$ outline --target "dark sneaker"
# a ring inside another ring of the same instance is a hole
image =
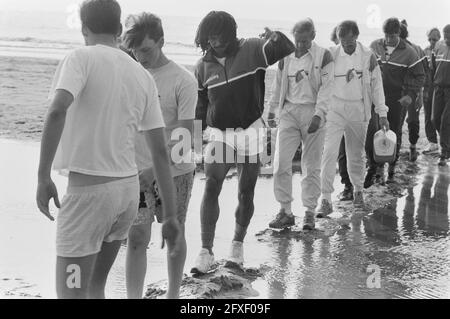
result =
[[[443,156],[443,154],[440,158],[440,160],[438,164],[439,166],[443,167],[447,166],[447,161],[448,163],[449,157],[447,156]]]
[[[351,187],[345,186],[345,187],[343,191],[339,196],[339,200],[342,201],[352,201],[353,199],[353,187]]]
[[[380,185],[384,186],[386,182],[385,179],[384,173],[382,174],[377,174],[375,178],[375,183]]]
[[[419,153],[418,152],[416,146],[414,145],[415,146],[411,146],[410,149],[409,160],[412,162],[416,162],[418,158]]]
[[[281,209],[279,213],[277,214],[275,218],[269,225],[270,228],[278,229],[282,229],[294,226],[295,224],[295,216],[286,214],[284,209]]]
[[[364,208],[364,199],[363,192],[355,192],[354,196],[354,200],[353,203],[355,207],[360,208]]]
[[[306,210],[305,215],[303,222],[303,230],[307,231],[311,231],[315,229],[315,216],[314,212],[308,211],[307,212]]]
[[[425,154],[430,154],[439,152],[439,145],[436,143],[429,143],[429,144],[426,149],[421,153]]]
[[[333,209],[332,205],[328,200],[324,199],[323,198],[321,206],[318,211],[317,218],[325,218],[332,213],[333,213]]]

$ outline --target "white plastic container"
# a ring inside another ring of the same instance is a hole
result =
[[[395,133],[391,130],[387,131],[383,130],[378,131],[374,136],[374,158],[375,162],[379,164],[390,163],[394,162],[396,157],[397,149],[397,137]]]

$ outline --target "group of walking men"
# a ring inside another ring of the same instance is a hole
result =
[[[86,46],[72,51],[58,66],[52,88],[52,98],[43,133],[38,179],[37,203],[40,210],[50,219],[49,201],[52,197],[59,210],[57,222],[57,295],[62,298],[103,298],[107,277],[122,242],[127,239],[126,281],[128,298],[142,298],[147,267],[147,250],[155,217],[162,224],[163,246],[166,242],[169,279],[167,298],[178,298],[186,259],[185,220],[194,181],[195,163],[173,158],[175,142],[171,137],[175,129],[185,129],[193,135],[194,120],[201,120],[208,141],[204,154],[205,187],[200,211],[202,248],[191,273],[202,274],[209,272],[215,263],[213,250],[216,226],[220,212],[219,197],[225,177],[234,165],[238,169],[238,203],[234,235],[228,260],[230,264],[244,266],[243,244],[254,210],[254,192],[260,169],[260,156],[265,146],[265,122],[279,124],[274,163],[274,193],[281,210],[270,224],[274,229],[296,225],[292,209],[292,162],[297,149],[302,145],[302,165],[305,176],[302,182],[302,200],[306,210],[303,229],[315,229],[315,218],[328,216],[333,211],[331,198],[339,149],[344,136],[349,181],[348,194],[358,208],[364,206],[363,189],[382,174],[381,167],[374,162],[370,140],[380,127],[394,130],[401,146],[401,130],[407,109],[410,124],[414,121],[422,88],[427,112],[427,132],[431,149],[436,148],[437,140],[436,130],[440,133],[442,152],[440,164],[445,164],[450,155],[450,75],[449,71],[450,25],[444,29],[445,42],[428,49],[429,60],[421,58],[413,45],[400,37],[403,24],[396,18],[388,19],[384,25],[385,38],[375,41],[369,50],[358,41],[359,29],[355,21],[344,21],[337,27],[336,36],[340,44],[330,49],[322,48],[315,43],[316,30],[312,20],[306,18],[293,27],[294,44],[285,34],[268,29],[258,38],[238,39],[236,22],[229,13],[213,10],[200,22],[195,41],[204,54],[195,67],[195,77],[163,54],[164,32],[160,18],[150,12],[131,16],[125,22],[126,31],[122,36],[121,9],[116,0],[87,0],[81,5],[80,14]],[[263,119],[266,68],[279,62],[270,100],[269,118]],[[54,168],[69,173],[68,189],[61,204],[50,174],[52,163]],[[67,285],[74,264],[81,273],[79,285]],[[434,29],[430,34],[430,41],[439,40]],[[389,178],[394,177],[394,163],[389,166]],[[369,167],[365,182],[365,152]],[[411,141],[412,158],[417,139]],[[180,158],[193,158],[190,150]],[[323,203],[315,216],[321,195]]]

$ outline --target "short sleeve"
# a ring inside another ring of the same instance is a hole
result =
[[[66,56],[60,63],[55,74],[51,90],[48,97],[52,97],[56,91],[61,89],[67,91],[72,95],[74,99],[78,96],[85,86],[87,79],[87,56],[84,56],[77,51],[73,51]]]
[[[195,119],[195,114],[198,98],[198,86],[194,78],[187,73],[182,79],[179,84],[177,91],[178,113],[178,120],[191,120]]]
[[[166,127],[163,119],[156,83],[150,74],[148,74],[148,90],[146,90],[146,101],[144,109],[143,115],[139,124],[139,131],[146,131]]]

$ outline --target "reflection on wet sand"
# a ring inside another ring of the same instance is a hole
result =
[[[450,242],[448,237],[449,231],[449,202],[448,197],[450,181],[449,168],[439,169],[434,165],[428,165],[428,169],[417,186],[408,188],[404,197],[392,201],[386,206],[367,213],[353,212],[347,227],[342,227],[329,236],[296,236],[277,237],[266,241],[271,256],[270,265],[272,269],[266,275],[268,298],[448,298],[450,294]],[[371,273],[367,270],[370,264],[381,268],[381,289],[368,289],[367,280]]]

